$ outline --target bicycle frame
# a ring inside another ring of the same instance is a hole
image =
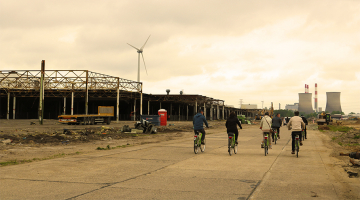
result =
[[[202,133],[200,132],[199,131],[197,136],[195,133],[194,138],[194,142],[195,146],[197,146],[201,145],[201,141]]]

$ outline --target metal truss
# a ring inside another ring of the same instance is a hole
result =
[[[46,97],[68,97],[73,91],[76,96],[83,96],[87,89],[90,97],[113,97],[117,95],[117,89],[126,94],[130,92],[142,93],[142,83],[121,78],[98,73],[86,70],[45,70],[44,79],[44,88]],[[16,93],[20,96],[35,97],[39,97],[41,70],[22,70],[14,71],[6,70],[4,71],[0,71],[0,90],[4,90],[7,92],[11,91]]]
[[[224,104],[224,100],[215,99],[208,97],[200,95],[184,95],[186,94],[180,95],[161,95],[153,94],[155,95],[148,94],[144,94],[144,100],[153,101],[165,102],[184,103],[192,105],[195,104],[196,101],[198,105],[203,105],[204,103],[207,105],[216,105],[223,106]]]

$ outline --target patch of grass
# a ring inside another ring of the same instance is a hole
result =
[[[341,147],[343,145],[342,142],[338,142],[338,143]]]
[[[332,137],[332,139],[333,141],[337,139],[336,137]]]
[[[360,139],[360,133],[359,135],[355,135],[353,139]]]
[[[128,144],[127,145],[123,145],[114,147],[110,147],[108,144],[106,148],[99,147],[98,146],[96,150],[109,150],[119,148],[123,148],[128,147],[133,145]]]
[[[319,129],[320,132],[325,132],[325,130]]]
[[[355,143],[351,144],[347,144],[344,146],[360,146],[360,144],[358,143]]]
[[[17,161],[16,159],[14,160],[12,160],[4,162],[0,162],[0,166],[16,165],[18,164],[29,163],[35,161],[39,161],[52,159],[66,156],[67,155],[72,155],[79,154],[82,152],[77,152],[75,153],[68,154],[62,153],[61,153],[46,157],[42,158],[35,158],[27,160],[21,160]]]
[[[338,126],[330,125],[327,127],[329,127],[331,131],[335,132],[337,131],[341,132],[345,132],[346,133],[352,129],[353,129],[352,127],[342,126]]]

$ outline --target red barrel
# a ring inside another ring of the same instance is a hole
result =
[[[166,126],[167,124],[167,111],[164,109],[160,109],[159,111],[158,109],[158,114],[160,117],[160,126]]]

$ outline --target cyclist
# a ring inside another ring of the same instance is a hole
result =
[[[304,133],[305,135],[305,139],[307,139],[307,131],[306,126],[308,125],[308,121],[307,120],[304,116],[305,115],[301,115],[301,117],[305,125]]]
[[[237,125],[242,129],[241,123],[240,122],[235,113],[236,112],[231,112],[229,118],[227,120],[225,125],[227,129],[227,133],[231,133],[230,132],[235,134],[235,143],[238,144],[238,140],[237,142],[238,136],[238,132]]]
[[[197,131],[202,133],[201,144],[206,144],[204,143],[205,135],[205,131],[203,127],[203,123],[205,123],[206,127],[209,128],[208,124],[205,117],[204,118],[203,112],[200,108],[198,112],[194,117],[193,119],[194,131],[196,135]]]
[[[300,145],[303,145],[302,140],[302,131],[305,127],[305,125],[301,117],[299,117],[299,111],[295,111],[294,114],[295,116],[291,118],[287,126],[289,130],[292,130],[292,150],[291,154],[295,154],[295,139],[296,135],[299,135],[300,139]]]
[[[269,116],[269,113],[267,112],[265,112],[265,116],[261,119],[260,126],[260,128],[263,132],[263,136],[265,136],[265,134],[269,134],[269,136],[271,135],[270,132],[272,120]],[[270,150],[272,148],[271,145],[271,141],[269,138],[269,146]],[[264,141],[262,141],[261,147],[263,148]]]
[[[271,128],[273,128],[277,130],[278,135],[278,139],[280,139],[280,128],[282,125],[282,121],[280,117],[280,113],[277,113],[275,117],[273,118],[272,119],[272,124]],[[274,143],[274,135],[276,134],[272,134],[272,140]]]

